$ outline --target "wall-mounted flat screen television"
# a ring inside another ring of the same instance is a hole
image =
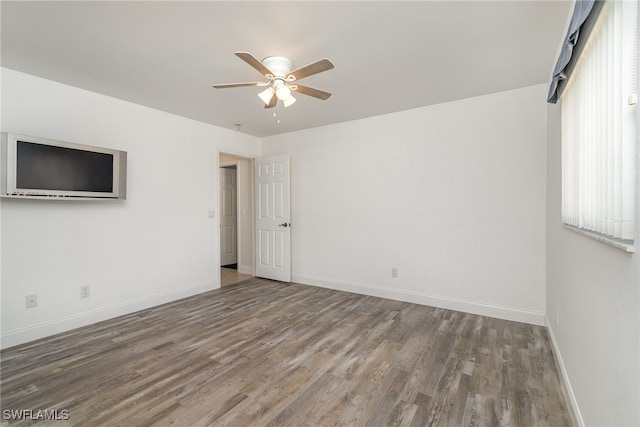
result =
[[[126,179],[127,153],[123,151],[9,133],[2,133],[0,149],[1,158],[0,196],[9,197],[126,199]]]

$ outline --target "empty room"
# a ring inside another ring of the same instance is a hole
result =
[[[638,142],[638,4],[637,0],[392,1],[0,1],[0,297],[0,424],[10,426],[640,426],[640,150]]]

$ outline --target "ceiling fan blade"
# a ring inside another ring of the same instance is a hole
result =
[[[219,84],[213,85],[214,88],[220,89],[227,88],[243,87],[256,86],[260,86],[264,84],[261,82],[247,82],[245,83],[239,83]]]
[[[327,99],[333,94],[320,90],[306,86],[298,84],[289,86],[291,89],[297,92],[323,100]]]
[[[234,54],[265,76],[273,75],[274,74],[249,52],[245,52],[239,51]]]
[[[276,95],[274,94],[271,99],[269,104],[265,105],[264,109],[270,108],[274,108],[277,104],[278,99]]]
[[[334,68],[334,65],[327,59],[323,59],[316,62],[300,68],[291,72],[287,76],[287,80],[292,75],[295,80],[299,80],[306,77],[322,72],[329,70]]]

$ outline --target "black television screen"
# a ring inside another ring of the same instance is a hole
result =
[[[109,199],[126,200],[127,166],[127,152],[115,149],[16,134],[0,131],[0,197],[47,199],[96,199],[105,200]]]
[[[18,188],[25,188],[37,190],[81,191],[107,193],[113,192],[114,155],[109,154],[35,143],[18,140],[16,148],[17,165],[16,170],[16,183]]]

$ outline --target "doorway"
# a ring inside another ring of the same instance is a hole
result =
[[[227,286],[249,279],[254,276],[254,163],[253,159],[240,157],[232,154],[219,153],[220,201],[219,209],[220,215],[220,280],[221,286]]]
[[[220,194],[221,198],[220,203],[220,244],[221,267],[231,269],[237,270],[237,264],[238,260],[237,251],[237,230],[238,226],[237,222],[237,165],[220,167]]]

